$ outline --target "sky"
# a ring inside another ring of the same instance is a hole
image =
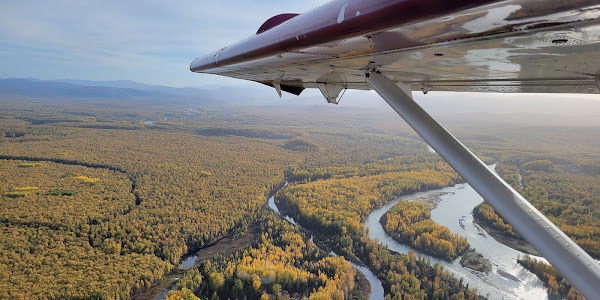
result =
[[[154,0],[56,0],[48,1],[16,0],[0,0],[0,78],[34,78],[46,80],[67,79],[106,80],[130,80],[144,83],[177,87],[221,88],[225,87],[248,88],[257,91],[270,88],[255,83],[206,74],[200,74],[189,72],[189,65],[193,60],[253,35],[263,22],[275,15],[282,13],[302,13],[327,2],[329,0],[305,0],[301,1],[283,0],[174,0],[170,1]],[[483,95],[452,93],[439,93],[437,97],[443,99],[476,98],[498,100],[514,99],[514,95]],[[346,103],[358,103],[367,97],[371,103],[381,103],[380,98],[373,92],[353,92],[347,93]],[[564,102],[563,95],[519,95],[519,99],[550,100]],[[587,101],[599,101],[597,95],[570,95],[568,99],[583,99]],[[320,94],[317,90],[306,90],[302,96],[315,98]],[[416,100],[424,98],[419,92]],[[284,98],[293,98],[287,94]]]
[[[301,13],[327,2],[326,0],[305,0],[301,1],[281,0],[276,1],[244,0],[175,0],[171,1],[149,0],[61,0],[43,1],[21,0],[0,0],[0,78],[35,78],[47,80],[63,79],[112,80],[131,80],[145,83],[178,87],[238,86],[251,85],[242,81],[189,72],[189,65],[194,59],[236,42],[254,34],[264,21],[277,14],[291,12]]]

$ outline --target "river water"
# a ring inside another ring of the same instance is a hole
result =
[[[525,254],[499,243],[473,222],[472,209],[484,200],[466,183],[441,189],[417,193],[399,198],[389,202],[381,208],[375,210],[365,219],[364,224],[368,228],[370,237],[375,238],[387,245],[390,250],[402,253],[413,251],[418,255],[431,259],[432,263],[438,262],[469,286],[478,289],[479,293],[491,299],[548,299],[546,287],[534,274],[525,269],[516,262],[517,255],[524,256]],[[457,233],[467,238],[472,248],[481,254],[492,262],[492,271],[488,274],[477,272],[461,266],[458,259],[451,263],[446,261],[434,258],[410,247],[395,241],[386,233],[379,221],[382,215],[402,199],[409,201],[414,201],[425,198],[438,198],[442,201],[437,206],[431,213],[432,219],[437,223],[448,227],[452,232]]]
[[[180,267],[184,269],[185,270],[192,268],[195,264],[198,257],[194,255],[193,256],[189,256],[186,258],[181,262]],[[174,289],[177,282],[180,278],[178,277],[173,277],[171,278],[174,282],[171,285],[164,290],[163,293],[158,296],[155,297],[154,300],[161,300],[167,296],[168,292]]]
[[[369,282],[371,286],[371,291],[370,300],[378,300],[384,298],[384,291],[383,287],[381,283],[374,273],[373,273],[367,268],[363,266],[350,262],[351,265],[366,277]],[[268,199],[268,206],[274,211],[282,217],[292,224],[301,228],[294,219],[286,215],[282,215],[274,201],[274,196]],[[330,255],[334,256],[338,256],[335,252],[331,252]]]

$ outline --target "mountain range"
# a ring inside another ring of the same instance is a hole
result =
[[[317,90],[307,89],[300,97],[284,95],[283,100],[279,100],[273,89],[259,84],[249,87],[233,87],[209,89],[191,88],[179,88],[146,84],[127,80],[99,81],[69,79],[57,80],[42,80],[29,78],[0,79],[0,100],[14,100],[25,101],[32,99],[37,102],[51,101],[86,102],[101,105],[106,100],[112,104],[123,101],[140,102],[159,102],[165,104],[177,104],[219,107],[229,107],[233,106],[246,107],[255,106],[264,109],[280,109],[284,112],[302,111],[310,115],[316,113],[325,113],[332,116],[344,113],[392,113],[391,109],[375,93],[350,91],[346,93],[339,106],[327,104]],[[431,93],[424,95],[418,92],[413,92],[415,99],[428,111],[435,116],[449,117],[461,123],[470,120],[488,121],[495,119],[512,124],[532,123],[545,125],[553,123],[590,125],[600,123],[600,102],[595,95],[541,94],[496,94],[474,93]]]
[[[42,80],[31,78],[9,78],[0,80],[0,98],[10,99],[19,98],[26,99],[63,100],[96,101],[106,100],[181,101],[193,101],[211,105],[245,104],[253,105],[273,103],[273,97],[266,97],[268,92],[259,89],[250,93],[245,88],[224,88],[216,89],[180,88],[145,84],[127,80],[109,81],[98,81],[69,79],[57,80]]]

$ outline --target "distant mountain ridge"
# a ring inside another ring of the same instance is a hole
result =
[[[119,88],[137,89],[139,90],[160,92],[173,94],[180,95],[185,95],[194,93],[198,93],[204,91],[204,90],[196,88],[179,88],[156,85],[152,85],[128,80],[102,81],[83,80],[71,79],[61,79],[59,80],[54,80],[54,82],[61,82],[65,83],[78,85],[83,86],[97,86]]]
[[[160,91],[153,91],[124,87],[114,87],[98,85],[84,85],[55,81],[45,81],[33,79],[18,79],[0,79],[0,96],[18,96],[52,98],[76,98],[97,99],[101,98],[114,99],[154,98],[163,98],[169,96],[168,94]]]
[[[191,106],[232,107],[259,107],[264,110],[271,109],[283,114],[303,111],[309,117],[314,114],[324,114],[332,117],[344,113],[373,113],[378,114],[387,113],[397,118],[389,106],[375,93],[350,91],[346,93],[339,106],[326,104],[317,89],[307,89],[300,97],[284,95],[283,99],[278,98],[273,88],[257,84],[247,87],[233,87],[209,89],[193,88],[179,88],[146,84],[128,80],[98,81],[69,79],[53,80],[42,80],[31,78],[0,79],[0,101],[9,100],[45,102],[56,101],[79,102],[83,101],[104,105],[103,100],[141,102],[159,102]],[[492,124],[493,120],[504,123],[515,124],[533,124],[545,126],[549,124],[569,124],[594,125],[600,123],[600,104],[595,95],[541,94],[510,94],[456,93],[432,93],[427,94],[413,93],[416,100],[430,113],[452,123],[460,124],[472,122]]]
[[[58,99],[75,99],[100,100],[104,99],[117,100],[176,100],[201,102],[209,105],[262,104],[273,103],[273,96],[261,91],[253,91],[249,94],[248,89],[240,88],[224,88],[209,90],[194,88],[179,88],[146,84],[127,80],[105,81],[78,80],[74,79],[50,80],[41,80],[33,78],[11,78],[7,79],[0,79],[0,98],[14,97],[37,98],[49,100]]]

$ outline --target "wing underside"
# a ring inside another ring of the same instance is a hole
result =
[[[304,15],[295,18],[272,29],[277,35],[280,47],[271,53],[267,51],[256,57],[230,63],[223,57],[229,48],[224,48],[215,54],[216,63],[208,67],[191,66],[193,71],[215,74],[273,85],[277,84],[290,88],[316,88],[318,83],[324,82],[339,85],[351,89],[369,89],[364,75],[367,70],[376,69],[393,79],[409,84],[413,90],[434,91],[496,92],[519,93],[599,93],[597,80],[600,75],[600,6],[590,1],[578,1],[577,7],[557,1],[503,1],[470,8],[365,34],[336,39],[333,33],[332,41],[312,45],[305,43],[296,47],[288,43],[284,45],[286,31],[294,26],[293,22]],[[344,6],[343,13],[352,16],[359,16],[360,10],[353,11],[347,1],[334,1],[332,5]]]

